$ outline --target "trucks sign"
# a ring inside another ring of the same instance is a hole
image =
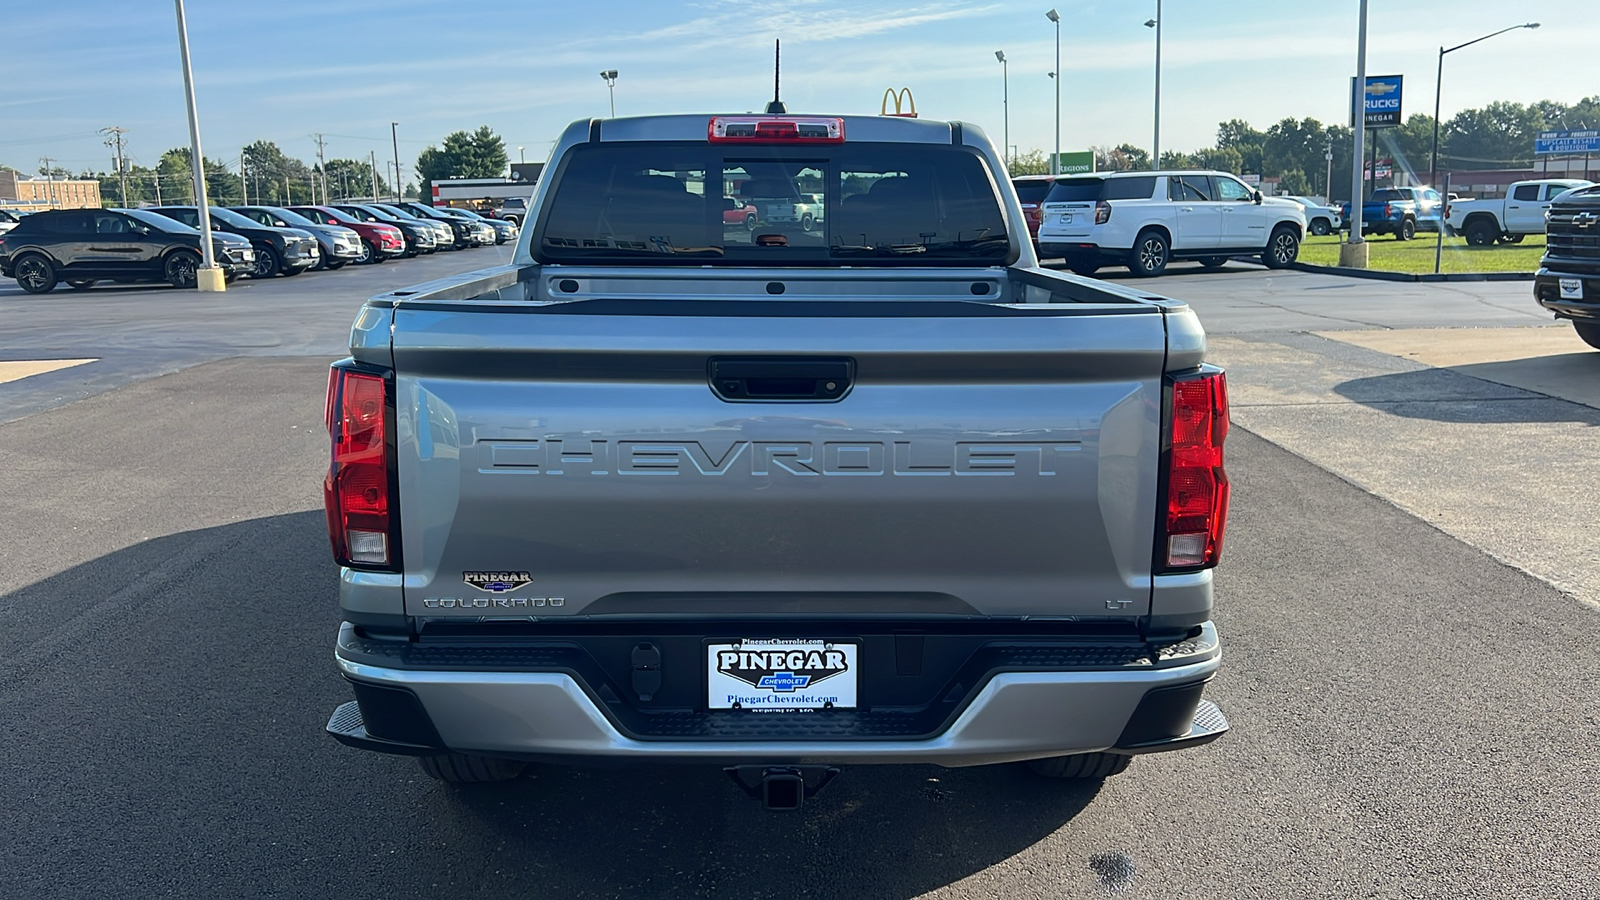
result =
[[[1538,133],[1535,143],[1535,155],[1555,155],[1600,154],[1600,130],[1591,129],[1579,131],[1547,131]]]
[[[1365,127],[1369,129],[1400,126],[1403,121],[1402,104],[1403,76],[1399,75],[1384,76],[1367,76],[1363,95],[1364,103]],[[1351,123],[1353,127],[1355,81],[1352,77],[1352,114]]]

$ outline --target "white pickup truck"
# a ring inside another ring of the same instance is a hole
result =
[[[1499,241],[1503,243],[1518,243],[1528,234],[1545,234],[1545,213],[1553,199],[1569,190],[1590,185],[1589,181],[1574,179],[1542,179],[1511,183],[1504,197],[1473,200],[1450,200],[1446,208],[1446,223],[1455,231],[1465,235],[1469,244],[1476,246],[1487,246]]]

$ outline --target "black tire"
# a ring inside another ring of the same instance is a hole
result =
[[[350,261],[342,259],[329,259],[325,264],[325,268],[329,270],[336,270],[345,266]]]
[[[251,274],[251,278],[264,279],[273,277],[282,271],[282,262],[277,252],[269,245],[262,245],[256,247],[255,267]]]
[[[163,264],[163,279],[176,288],[191,289],[197,285],[197,273],[201,263],[200,255],[190,250],[177,250],[168,255]]]
[[[1086,277],[1092,277],[1101,269],[1100,265],[1089,263],[1068,264],[1069,269],[1076,274]]]
[[[226,271],[224,274],[224,280],[225,284],[232,284],[239,278],[241,273],[233,271]]]
[[[296,276],[308,271],[309,267],[301,267],[292,269],[286,268],[281,272],[284,277],[291,277]]]
[[[87,290],[93,287],[98,281],[94,279],[69,279],[66,283],[75,290]]]
[[[354,259],[355,263],[363,265],[371,264],[378,259],[378,252],[372,243],[366,239],[362,239],[361,244],[361,254]]]
[[[756,231],[758,218],[756,214],[752,212],[746,215],[745,220],[745,229],[751,232]]]
[[[25,292],[36,294],[44,294],[54,289],[60,281],[55,265],[47,258],[37,253],[23,254],[13,264],[13,276]]]
[[[1028,768],[1035,774],[1046,778],[1065,779],[1099,780],[1121,773],[1128,767],[1131,756],[1121,754],[1101,753],[1087,753],[1075,755],[1032,760],[1027,762]]]
[[[1261,257],[1263,264],[1272,269],[1287,269],[1297,261],[1300,242],[1299,236],[1292,225],[1280,225],[1273,230],[1267,246]]]
[[[1313,220],[1310,224],[1309,228],[1311,234],[1318,236],[1326,236],[1332,232],[1331,222],[1326,218],[1319,217]]]
[[[1158,230],[1148,229],[1138,235],[1130,252],[1127,265],[1133,274],[1140,277],[1154,277],[1163,273],[1170,259],[1170,246],[1168,238]]]
[[[1573,325],[1579,338],[1593,348],[1600,350],[1600,323],[1586,323],[1574,321]]]
[[[1225,265],[1229,257],[1217,256],[1203,257],[1199,261],[1202,266],[1207,269],[1218,269]]]
[[[800,223],[801,227],[804,232],[811,232],[815,226],[815,221],[812,214],[808,213],[802,215]]]
[[[1409,241],[1413,239],[1416,233],[1416,224],[1414,220],[1407,218],[1403,219],[1395,233],[1396,240],[1403,241]]]
[[[1524,235],[1518,234],[1502,234],[1499,239],[1504,244],[1517,244],[1522,242],[1524,238]]]
[[[518,777],[526,767],[526,763],[500,758],[458,753],[419,757],[418,762],[423,772],[432,778],[449,783],[481,783],[509,781]]]
[[[1493,245],[1501,233],[1498,227],[1485,219],[1477,219],[1467,225],[1466,232],[1466,239],[1469,246],[1484,247]]]

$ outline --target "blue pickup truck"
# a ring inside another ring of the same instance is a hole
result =
[[[1443,207],[1441,195],[1435,189],[1415,187],[1399,187],[1376,190],[1363,205],[1362,234],[1391,234],[1398,240],[1410,240],[1420,230],[1437,231],[1441,226]],[[1349,201],[1340,205],[1344,230],[1351,227],[1351,211]]]

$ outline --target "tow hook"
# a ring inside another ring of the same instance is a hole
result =
[[[766,809],[787,811],[800,809],[805,800],[813,798],[841,773],[835,766],[734,766],[723,769],[742,790],[750,796],[761,801]]]

